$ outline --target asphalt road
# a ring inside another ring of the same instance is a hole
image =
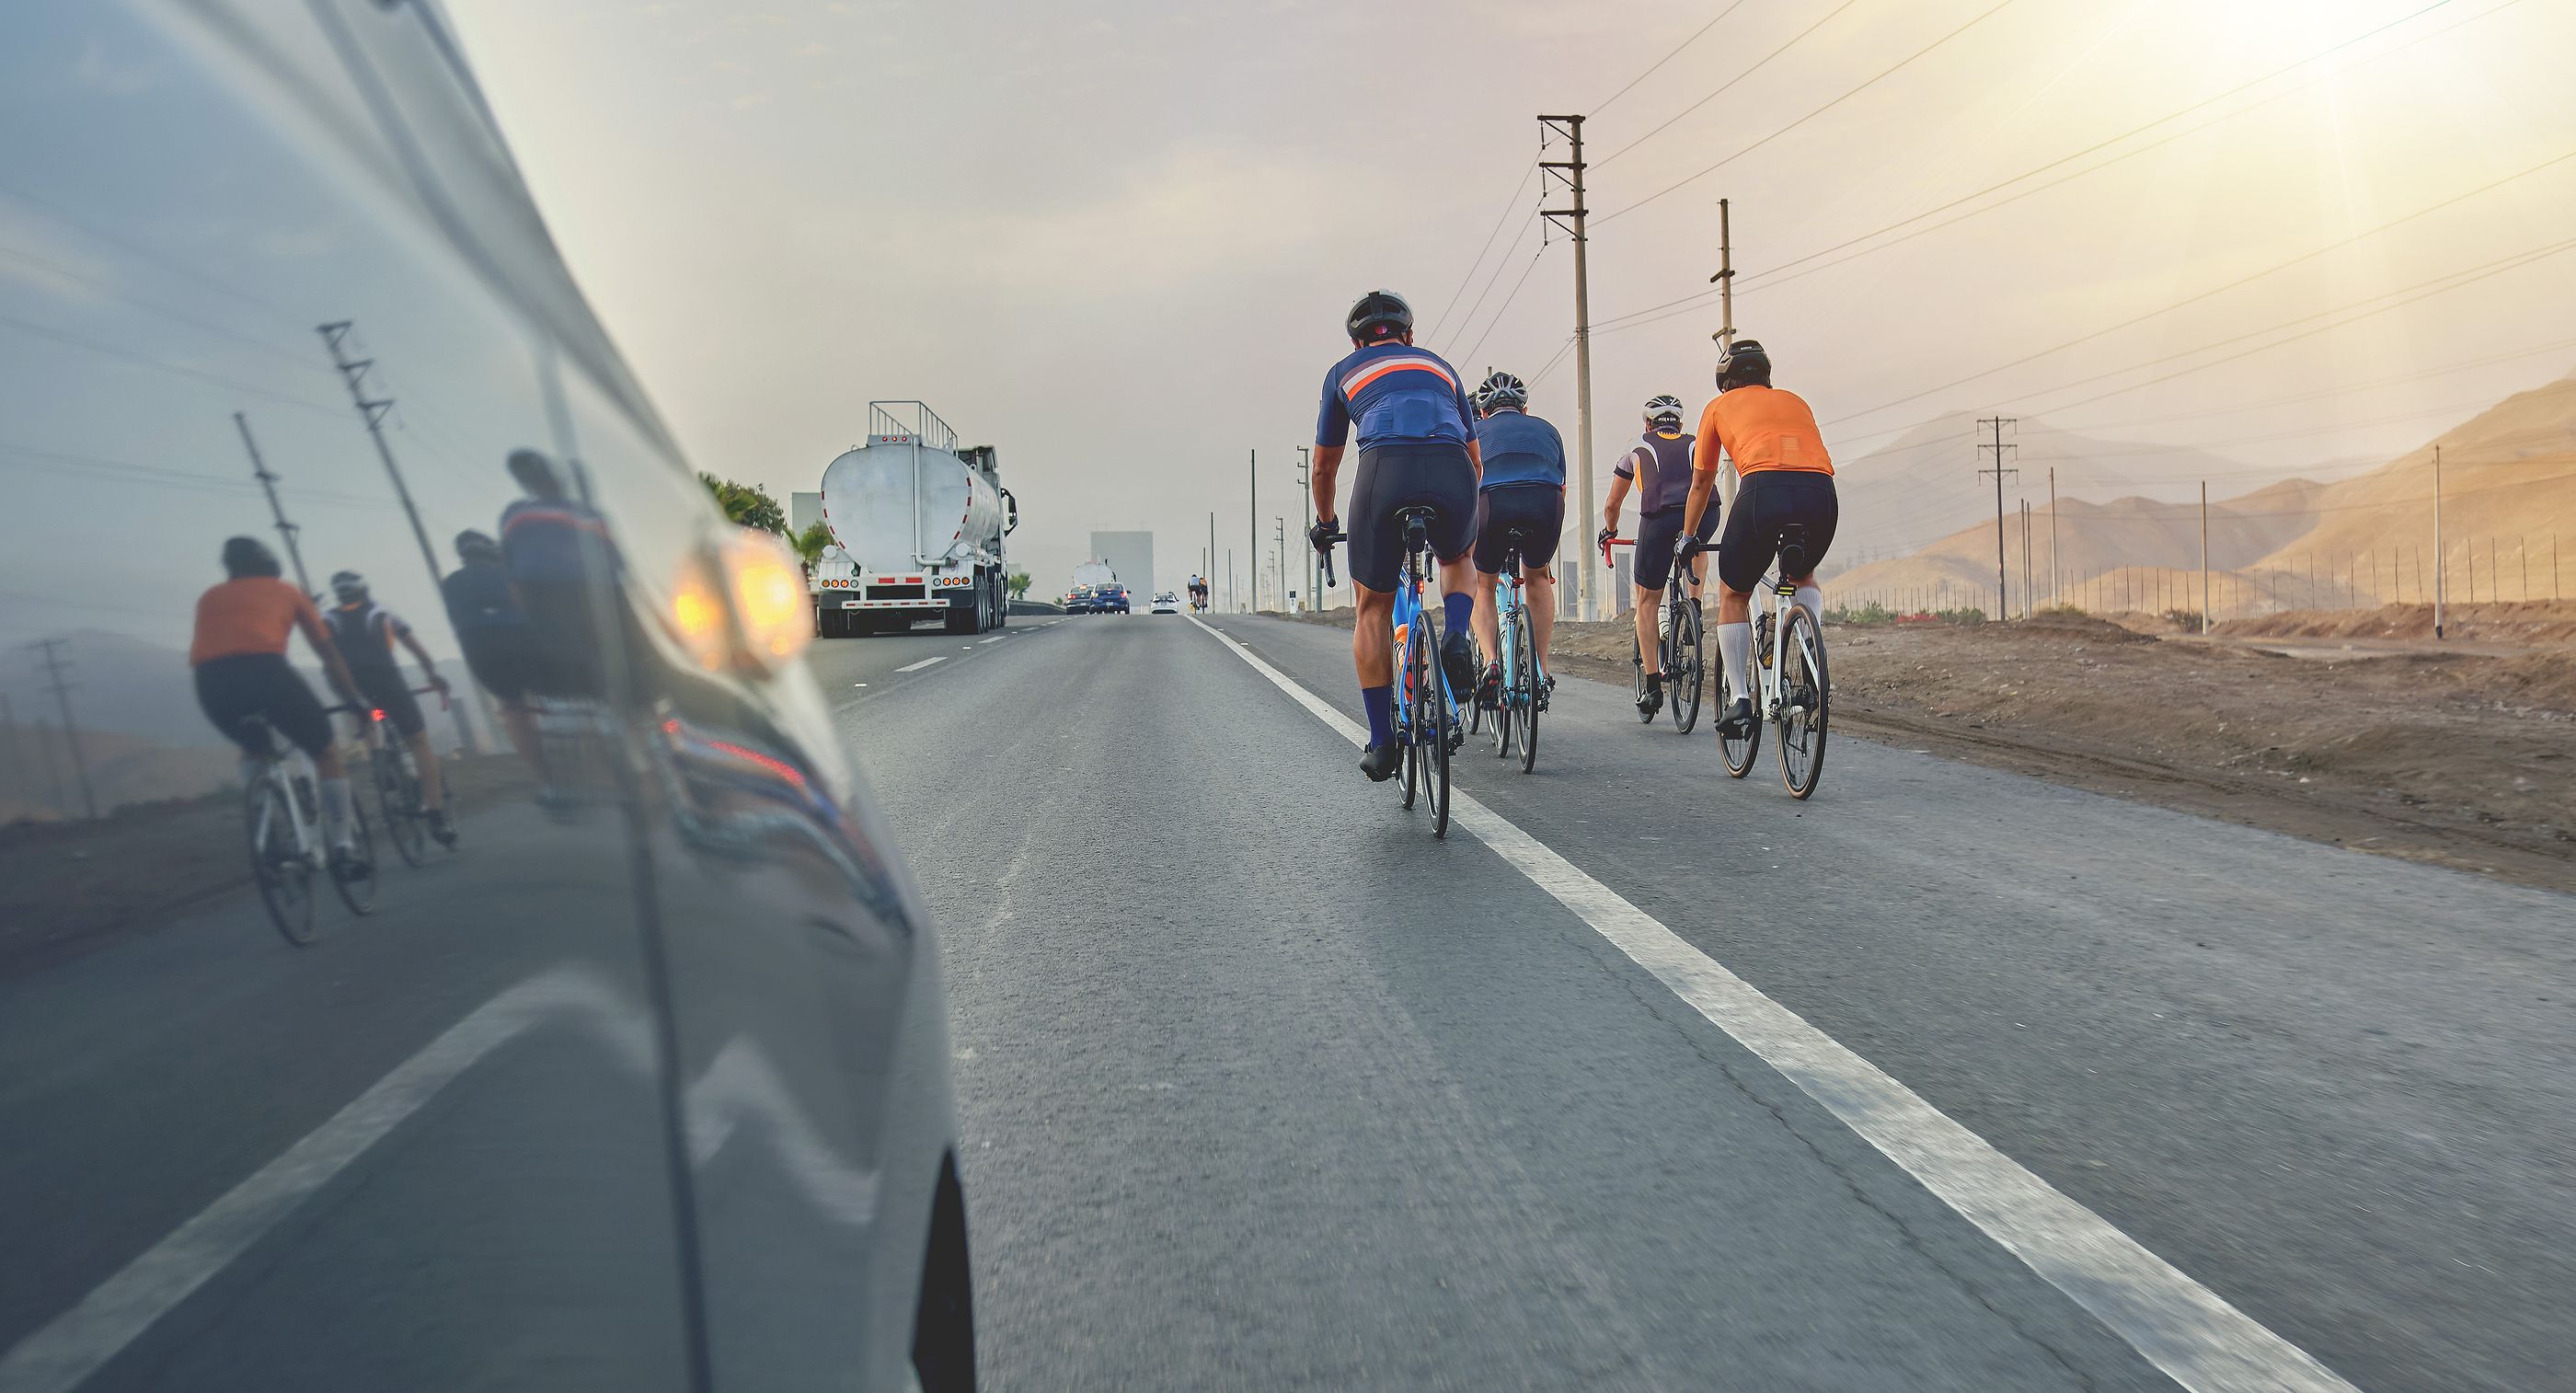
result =
[[[2341,1388],[2426,1390],[2575,1388],[2575,966],[2568,899],[2184,816],[1843,738],[1814,803],[1720,776],[1710,741],[1637,726],[1621,690],[1568,681],[1530,777],[1468,747],[1459,827],[1445,843],[1360,776],[1331,710],[1351,712],[1345,635],[1273,620],[1193,621],[1139,614],[820,643],[811,661],[943,927],[985,1372],[992,1388],[1298,1387],[1895,1389]],[[0,1389],[682,1386],[685,1351],[626,853],[610,818],[475,809],[463,857],[388,872],[380,913],[357,923],[326,901],[322,943],[291,951],[240,898],[0,986]],[[836,1324],[797,1283],[796,1217],[729,1208],[779,1129],[705,1138],[711,1262],[778,1277],[757,1300],[716,1309],[719,1386],[796,1382],[797,1339]],[[725,989],[778,1004],[742,1043],[830,1034],[792,983],[744,980]],[[735,1093],[723,1107],[811,1106]]]
[[[1823,792],[1796,805],[1770,779],[1724,780],[1710,741],[1637,725],[1623,690],[1567,681],[1530,777],[1467,748],[1459,786],[1508,826],[1433,842],[1422,818],[1358,777],[1351,745],[1212,634],[1176,617],[1017,622],[994,642],[926,635],[823,644],[814,660],[944,926],[986,1367],[993,1387],[2172,1388],[2142,1353],[2176,1331],[2154,1319],[2111,1323],[2084,1267],[2015,1256],[2013,1201],[1970,1221],[1919,1156],[1902,1165],[1854,1129],[1870,1109],[1721,1027],[1519,867],[1558,857],[1858,1056],[2258,1325],[2364,1390],[2575,1388],[2575,961],[2568,899],[2171,813],[1847,738],[1834,741]],[[1336,709],[1354,715],[1345,634],[1281,621],[1224,618],[1216,626]]]

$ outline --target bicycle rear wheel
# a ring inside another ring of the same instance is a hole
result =
[[[351,846],[367,867],[362,875],[347,877],[334,868],[329,875],[341,900],[353,914],[363,917],[371,913],[379,882],[379,869],[375,862],[372,834],[361,803],[352,797],[350,809]]]
[[[427,832],[419,804],[419,789],[404,752],[389,746],[372,753],[371,762],[379,805],[390,842],[408,865],[419,866],[426,860]]]
[[[1393,720],[1395,735],[1403,750],[1400,780],[1401,807],[1413,809],[1419,796],[1421,779],[1420,746],[1413,724],[1416,703],[1413,695],[1418,689],[1414,667],[1419,621],[1408,630],[1406,644],[1396,656],[1397,666]]]
[[[287,794],[273,778],[263,776],[245,789],[245,809],[250,858],[254,878],[273,924],[292,946],[303,947],[314,941],[312,871],[296,841]]]
[[[1434,838],[1445,838],[1450,813],[1450,705],[1445,671],[1440,659],[1442,636],[1427,614],[1415,621],[1414,693],[1416,703],[1413,724],[1414,739],[1422,762],[1423,789],[1432,818]]]
[[[1503,672],[1494,696],[1493,713],[1494,754],[1499,758],[1508,757],[1514,745],[1514,730],[1520,716],[1515,706],[1517,692],[1512,680],[1525,644],[1521,641],[1517,609],[1502,615],[1498,630],[1504,652],[1497,657]]]
[[[1686,598],[1673,607],[1670,638],[1665,663],[1665,685],[1677,733],[1686,734],[1693,730],[1700,709],[1704,680],[1704,641],[1698,606]]]
[[[1523,774],[1532,771],[1538,746],[1539,716],[1537,659],[1527,616],[1523,613],[1515,615],[1515,664],[1510,680],[1511,689],[1520,705],[1520,725],[1517,736]]]
[[[1739,780],[1747,777],[1755,762],[1761,741],[1762,724],[1759,702],[1759,672],[1748,672],[1748,678],[1756,689],[1750,692],[1738,692],[1720,663],[1718,672],[1717,691],[1721,714],[1718,733],[1723,763],[1730,776]],[[1723,729],[1723,713],[1730,711],[1739,697],[1752,702],[1754,718],[1743,737],[1729,737]]]
[[[1778,753],[1784,785],[1797,799],[1811,796],[1820,778],[1826,744],[1830,685],[1821,630],[1804,607],[1791,607],[1779,646],[1781,705],[1778,721]]]

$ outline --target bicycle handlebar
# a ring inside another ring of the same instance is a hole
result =
[[[1601,542],[1601,550],[1605,568],[1610,568],[1612,564],[1610,552],[1614,546],[1633,546],[1635,538],[1614,537]]]
[[[1333,546],[1348,540],[1348,533],[1338,531],[1328,535],[1317,549],[1321,559],[1321,571],[1324,588],[1328,590],[1334,587],[1336,579],[1333,563]]]

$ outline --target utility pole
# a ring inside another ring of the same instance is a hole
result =
[[[2017,478],[2018,470],[2005,468],[2002,463],[2007,450],[2017,451],[2017,445],[2007,445],[2002,439],[2004,427],[2017,424],[2017,418],[1980,418],[1976,424],[1992,429],[1993,444],[1980,443],[1977,448],[1981,452],[1992,451],[1995,465],[1978,471],[1979,478],[1991,474],[1995,478],[1996,500],[1998,572],[1998,616],[2009,618],[2006,591],[2008,572],[2006,567],[2003,510],[2003,488],[2006,476]]]
[[[2200,486],[2200,538],[2202,582],[2201,631],[2205,636],[2210,630],[2210,558],[2209,551],[2207,482],[2203,479]]]
[[[2019,502],[2021,542],[2024,556],[2024,617],[2029,618],[2035,615],[2031,516],[2028,500],[2022,498]]]
[[[25,763],[10,695],[0,691],[0,739],[5,739],[9,776],[8,787],[13,791],[32,791],[32,781],[25,776]]]
[[[1721,329],[1713,336],[1723,349],[1731,351],[1735,332],[1732,314],[1732,292],[1731,235],[1729,200],[1722,198],[1718,202],[1721,240],[1721,269],[1709,279],[1721,287]]]
[[[2053,604],[2060,603],[2062,598],[2060,593],[2059,546],[2057,523],[2057,507],[2054,465],[2048,469],[2049,491],[2049,533],[2051,544],[2051,595]]]
[[[2433,446],[2434,501],[2433,519],[2434,523],[2436,559],[2434,594],[2434,627],[2437,641],[2444,636],[2445,603],[2447,585],[2443,533],[2441,463],[2441,448],[2438,443]]]
[[[1247,513],[1247,588],[1250,592],[1247,612],[1258,611],[1258,589],[1257,580],[1258,558],[1257,511],[1257,447],[1249,451],[1249,491]]]
[[[1239,601],[1235,572],[1233,550],[1227,547],[1228,573],[1227,602],[1229,610],[1237,609]]]
[[[309,595],[314,594],[297,542],[298,527],[290,522],[284,513],[275,488],[277,476],[267,470],[242,413],[236,411],[233,416],[249,457],[254,466],[254,476],[262,486],[273,515],[275,526],[287,549],[297,577],[299,588]]]
[[[415,535],[428,572],[433,593],[438,591],[441,579],[437,558],[400,470],[381,431],[381,421],[395,404],[392,399],[370,400],[362,388],[363,375],[372,365],[372,359],[350,360],[343,349],[354,324],[347,320],[317,326],[336,367],[341,373],[354,404],[359,411]]]
[[[1300,461],[1298,472],[1299,488],[1306,531],[1311,533],[1313,518],[1313,506],[1311,484],[1311,446],[1299,446]],[[1317,588],[1320,581],[1317,564],[1319,557],[1312,547],[1304,548],[1304,559],[1300,567],[1304,577],[1304,586],[1311,608],[1320,609]]]
[[[1581,516],[1587,520],[1595,515],[1588,309],[1587,235],[1582,126],[1585,118],[1581,115],[1543,116],[1537,117],[1545,133],[1562,134],[1570,143],[1570,159],[1557,162],[1541,161],[1542,183],[1551,176],[1564,184],[1571,193],[1571,208],[1540,211],[1543,218],[1571,234],[1575,260],[1575,361],[1579,439],[1578,450]],[[1582,618],[1599,618],[1595,570],[1588,547],[1579,555],[1579,602]]]
[[[94,820],[99,816],[94,790],[87,771],[80,733],[69,702],[71,684],[64,672],[58,650],[68,641],[60,638],[48,638],[26,645],[42,652],[48,675],[48,690],[56,697],[73,765],[88,817]]]
[[[1213,610],[1216,600],[1213,573],[1213,563],[1217,553],[1216,538],[1216,514],[1212,509],[1209,515],[1208,547],[1205,553],[1202,577],[1209,590],[1209,608]]]
[[[1275,518],[1274,583],[1274,599],[1284,614],[1290,609],[1288,592],[1285,583],[1285,566],[1286,550],[1284,526],[1284,516]]]

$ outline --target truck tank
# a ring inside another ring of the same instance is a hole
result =
[[[869,444],[840,454],[826,468],[821,486],[823,516],[835,542],[863,569],[881,572],[911,570],[996,549],[1005,524],[1005,508],[998,484],[948,451],[917,442],[891,443],[876,437]]]

